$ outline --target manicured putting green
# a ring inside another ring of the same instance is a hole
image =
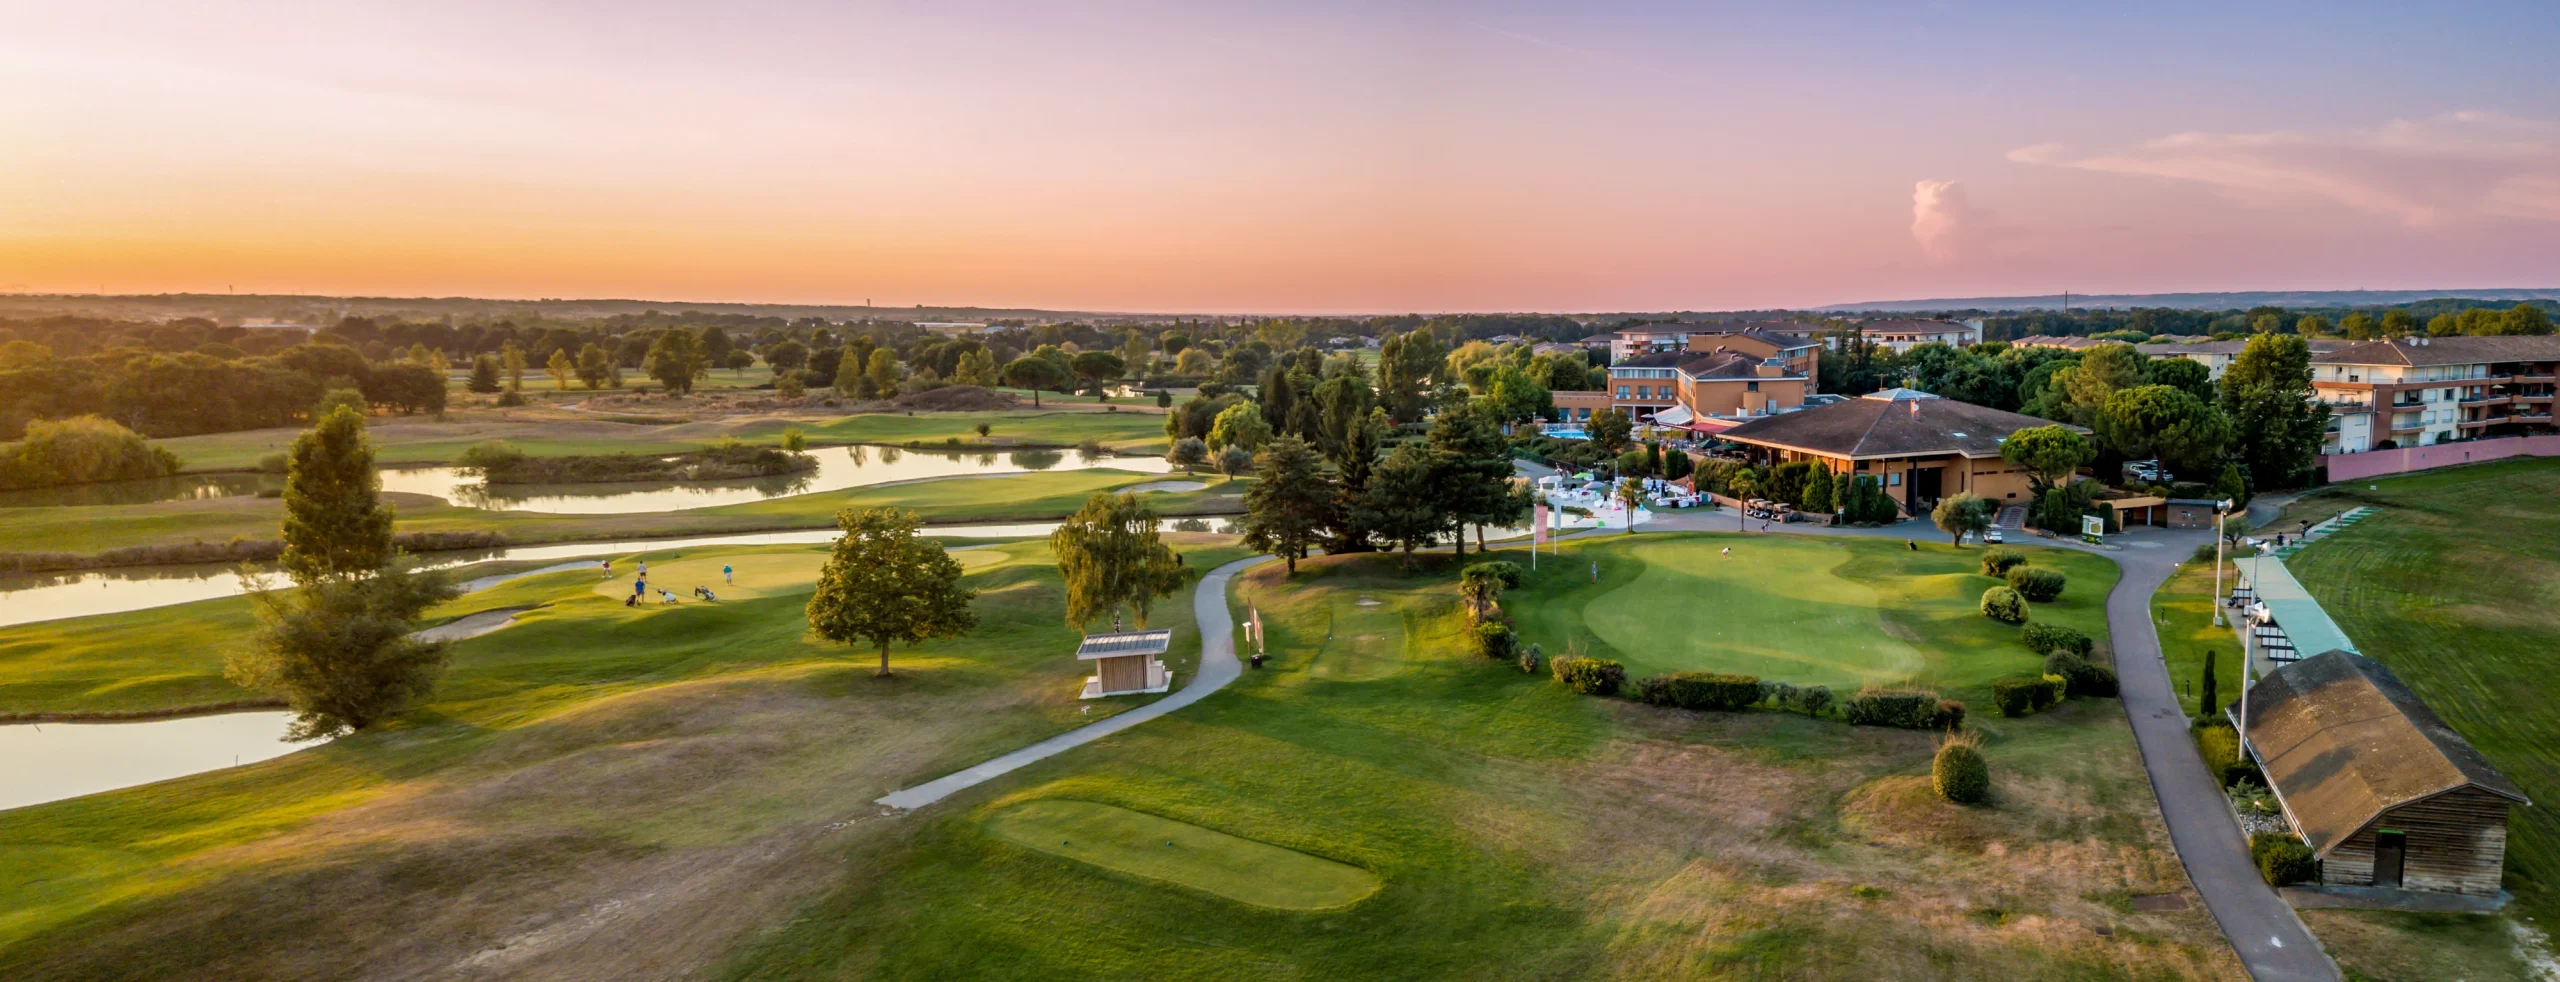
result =
[[[1153,815],[1099,803],[1044,798],[1006,808],[987,819],[986,829],[998,838],[1032,849],[1144,878],[1177,884],[1254,906],[1291,910],[1312,910],[1341,907],[1358,902],[1378,890],[1382,879],[1367,870],[1276,846]]]
[[[1857,555],[1818,541],[1771,537],[1735,542],[1730,557],[1721,552],[1726,540],[1669,540],[1628,549],[1647,568],[1631,582],[1593,600],[1583,611],[1588,629],[1623,655],[1632,675],[1677,670],[1721,671],[1841,687],[1924,675],[1929,665],[1920,651],[1881,614],[1888,603],[1872,586],[1843,574]]]
[[[650,562],[648,574],[651,591],[666,590],[688,600],[695,586],[707,586],[722,600],[758,598],[810,592],[829,554],[824,551],[740,554],[681,559],[663,564]],[[612,580],[602,580],[592,589],[599,594],[619,600],[631,592],[635,567],[630,561],[616,561]],[[969,571],[1000,564],[1006,557],[996,550],[972,549],[951,551],[950,555]],[[734,582],[723,582],[722,566],[734,566]]]

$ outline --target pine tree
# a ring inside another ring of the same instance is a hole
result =
[[[1418,444],[1407,443],[1379,463],[1371,475],[1365,496],[1357,507],[1360,524],[1378,536],[1402,548],[1404,568],[1412,570],[1414,549],[1430,545],[1452,525],[1450,513],[1438,499],[1435,462],[1431,453]]]
[[[500,391],[502,387],[499,362],[495,357],[485,354],[475,356],[472,373],[467,383],[468,390],[475,393],[490,394]]]
[[[1245,496],[1246,513],[1244,542],[1248,547],[1284,557],[1289,573],[1294,574],[1295,565],[1326,532],[1332,511],[1332,488],[1323,478],[1320,457],[1302,440],[1291,434],[1275,438],[1257,457],[1255,466],[1260,478]]]
[[[282,533],[285,546],[279,562],[297,583],[309,585],[326,579],[367,575],[379,569],[391,558],[393,510],[379,501],[380,483],[362,416],[343,405],[324,416],[292,444],[283,499],[286,513]]]

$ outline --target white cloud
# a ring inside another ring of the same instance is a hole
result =
[[[1933,261],[1946,262],[1962,258],[1994,228],[1992,214],[1972,205],[1961,185],[1956,181],[1923,179],[1916,182],[1913,194],[1913,219],[1910,232],[1925,254]]]
[[[2560,222],[2560,125],[2487,111],[2465,111],[2419,120],[2395,120],[2370,128],[2325,132],[2282,130],[2251,133],[2182,132],[2116,150],[2077,155],[2056,144],[2038,144],[2009,151],[2006,158],[2014,162],[2204,184],[2246,203],[2276,207],[2314,199],[2417,226],[2497,218]]]

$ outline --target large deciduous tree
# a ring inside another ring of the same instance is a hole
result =
[[[1292,575],[1297,561],[1324,537],[1332,521],[1334,491],[1322,472],[1321,459],[1307,443],[1292,434],[1274,439],[1257,455],[1255,468],[1261,478],[1245,495],[1244,543],[1251,548],[1283,557]]]
[[[1133,615],[1136,626],[1144,628],[1154,600],[1171,595],[1187,581],[1190,571],[1161,539],[1155,512],[1135,495],[1097,493],[1053,532],[1049,541],[1066,586],[1066,622],[1079,629],[1108,614],[1116,624],[1124,606]]]
[[[1442,367],[1447,355],[1446,350],[1428,329],[1418,329],[1405,334],[1392,336],[1382,342],[1379,369],[1379,385],[1383,392],[1381,400],[1393,421],[1403,423],[1417,422],[1431,403],[1432,375]]]
[[[969,604],[977,594],[959,584],[964,570],[939,541],[920,535],[921,519],[913,511],[879,508],[839,513],[838,524],[845,534],[837,541],[805,610],[813,634],[839,643],[876,645],[881,660],[875,676],[890,677],[890,647],[896,641],[913,645],[932,638],[958,637],[976,628],[977,619]]]
[[[2253,492],[2302,486],[2311,478],[2330,408],[2312,400],[2310,353],[2303,339],[2289,335],[2253,336],[2219,381],[2220,407],[2233,425],[2235,453],[2249,472]]]
[[[1606,455],[1615,456],[1623,452],[1628,448],[1632,431],[1632,420],[1624,411],[1612,407],[1593,413],[1587,423],[1587,435],[1590,441]]]
[[[1240,403],[1227,408],[1216,416],[1206,437],[1206,442],[1211,449],[1222,451],[1231,447],[1241,448],[1248,453],[1256,452],[1273,437],[1273,430],[1264,420],[1260,408],[1250,403]]]
[[[643,370],[671,393],[690,393],[695,380],[707,373],[709,363],[697,338],[691,331],[679,328],[662,332],[652,341],[643,361]]]

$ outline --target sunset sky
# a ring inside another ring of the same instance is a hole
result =
[[[1257,312],[1729,309],[1913,297],[2167,290],[2548,287],[2560,282],[2560,21],[2550,4],[2123,4],[2070,13],[2039,4],[1039,4],[768,2],[0,2],[0,291],[247,292],[1030,306],[1089,310]]]

